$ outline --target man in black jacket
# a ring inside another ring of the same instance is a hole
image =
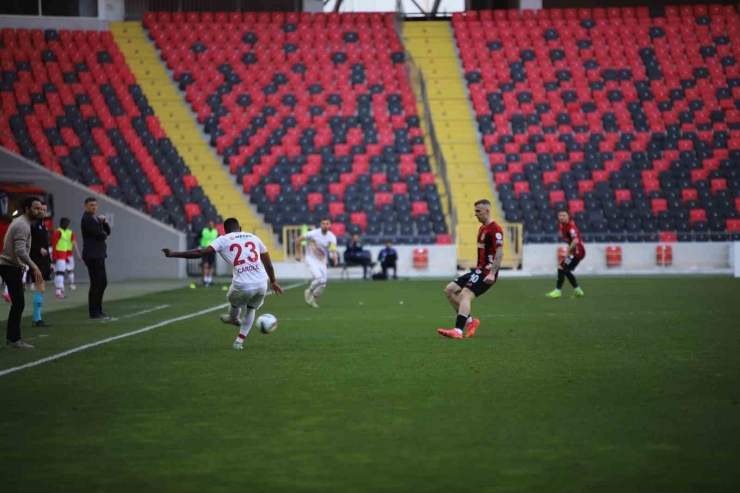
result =
[[[363,268],[363,279],[368,279],[368,270],[374,265],[371,260],[370,252],[364,250],[359,234],[353,234],[344,255],[345,265],[349,266],[356,265],[361,265]]]
[[[41,315],[46,284],[46,281],[51,281],[51,259],[49,249],[49,242],[48,231],[44,222],[47,211],[47,204],[41,203],[43,217],[31,223],[31,248],[29,256],[38,267],[42,274],[43,282],[40,284],[33,283],[35,291],[33,301],[33,317],[32,326],[37,327],[49,327],[50,325],[43,320]]]
[[[88,294],[89,315],[91,319],[110,319],[102,310],[102,303],[105,290],[107,286],[107,277],[105,263],[107,247],[105,242],[111,231],[104,215],[96,216],[98,205],[96,198],[89,197],[85,201],[85,212],[82,217],[81,226],[83,241],[83,251],[82,256],[89,273],[90,283],[89,296]]]

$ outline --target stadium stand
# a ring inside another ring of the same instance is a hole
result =
[[[733,6],[698,5],[677,7],[609,8],[480,11],[454,15],[452,22],[477,122],[507,221],[524,222],[526,242],[549,242],[557,239],[556,210],[568,209],[577,221],[585,239],[593,241],[721,241],[738,238],[740,208],[740,21]]]
[[[0,141],[3,146],[110,197],[121,201],[183,231],[188,231],[190,221],[213,219],[220,223],[221,219],[165,133],[120,52],[110,32],[3,28],[0,32]]]
[[[316,224],[323,215],[332,216],[334,231],[343,243],[351,233],[363,233],[365,243],[380,243],[390,238],[394,243],[436,243],[439,237],[447,240],[448,231],[417,111],[415,96],[406,77],[404,51],[390,15],[379,14],[243,13],[151,12],[144,15],[143,24],[210,137],[210,141],[266,221],[279,233],[285,225]]]

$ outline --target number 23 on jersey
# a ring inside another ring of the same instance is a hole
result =
[[[252,263],[256,262],[259,258],[259,254],[256,247],[255,243],[249,241],[244,244],[244,248],[247,252],[246,260],[241,258],[244,251],[241,244],[236,243],[230,244],[229,250],[233,252],[236,250],[236,253],[233,264],[235,266],[243,265],[248,261]]]

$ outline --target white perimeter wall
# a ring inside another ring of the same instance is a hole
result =
[[[735,259],[740,253],[740,242],[724,242],[720,243],[707,242],[705,243],[678,243],[662,244],[658,243],[586,244],[587,257],[579,264],[576,273],[581,274],[603,274],[708,273],[731,273],[733,266],[737,265]],[[530,275],[552,274],[557,268],[557,251],[560,246],[565,246],[565,242],[558,244],[527,244],[524,249],[523,270]],[[671,266],[661,267],[656,264],[656,249],[657,245],[670,245],[673,250],[673,262]],[[610,246],[620,246],[622,250],[622,267],[607,267],[606,258],[606,249]]]
[[[394,246],[398,253],[399,258],[397,264],[399,277],[453,278],[457,276],[457,250],[455,245],[439,245],[421,246],[429,250],[429,260],[427,269],[414,269],[413,264],[413,252],[418,246],[402,245],[404,246]],[[276,278],[281,279],[306,279],[310,277],[308,269],[304,263],[298,263],[294,261],[275,262]],[[231,267],[219,256],[217,260],[216,271],[218,275],[231,276]],[[371,252],[373,261],[377,262],[378,253],[385,247],[381,246],[366,246],[365,249]],[[350,278],[362,278],[362,267],[354,267],[349,269]],[[329,278],[340,278],[342,268],[329,268]],[[338,247],[340,261],[343,261],[343,254],[346,247]],[[380,272],[380,266],[376,265],[374,272]]]

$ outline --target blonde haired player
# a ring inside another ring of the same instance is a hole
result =
[[[224,223],[225,234],[216,238],[209,246],[182,252],[174,252],[166,248],[162,250],[167,258],[177,258],[196,259],[217,253],[232,267],[233,274],[232,282],[227,294],[227,299],[231,305],[228,314],[221,315],[221,322],[240,326],[239,334],[233,344],[234,349],[243,350],[243,342],[252,327],[257,311],[263,303],[266,292],[268,278],[272,291],[277,295],[282,295],[283,291],[276,280],[272,263],[264,243],[255,235],[241,231],[238,221],[234,218],[228,218]],[[239,318],[244,308],[244,318]]]
[[[319,307],[316,301],[326,288],[328,278],[327,267],[327,258],[331,253],[334,264],[338,264],[337,245],[336,236],[330,231],[331,223],[330,218],[323,218],[320,223],[320,228],[314,229],[295,239],[296,259],[301,262],[302,252],[301,243],[306,240],[306,263],[313,279],[308,288],[304,293],[304,299],[307,304],[315,308]]]
[[[74,274],[74,261],[73,248],[79,260],[81,257],[80,252],[74,232],[69,228],[70,222],[69,218],[64,217],[60,220],[59,227],[53,234],[52,239],[52,249],[55,262],[55,296],[58,298],[65,298],[64,288],[66,275],[72,290],[76,290]]]

